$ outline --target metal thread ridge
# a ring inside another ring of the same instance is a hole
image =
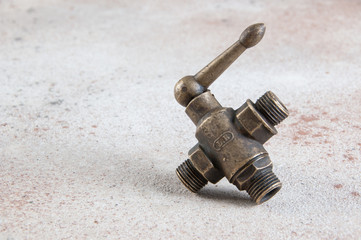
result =
[[[267,170],[269,171],[262,172],[258,174],[252,178],[250,184],[246,190],[247,192],[254,201],[258,204],[260,204],[270,199],[271,198],[281,189],[282,185],[280,181],[277,177],[272,171],[273,170]]]
[[[191,191],[195,193],[197,192],[206,185],[208,181],[196,170],[189,159],[188,159],[182,163],[176,170],[176,173],[181,182]]]
[[[256,109],[261,112],[268,121],[275,126],[276,125],[283,121],[284,119],[288,117],[289,113],[287,109],[284,105],[273,92],[269,91],[259,98],[255,104]]]

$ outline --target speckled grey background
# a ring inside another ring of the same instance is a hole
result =
[[[361,239],[361,139],[361,74],[360,48],[361,38],[361,1],[280,1],[183,1],[82,1],[2,0],[0,4],[0,239],[279,239]],[[219,184],[206,186],[198,195],[188,192],[176,178],[175,169],[187,156],[187,150],[196,143],[194,132],[195,128],[173,96],[173,86],[179,78],[196,72],[236,40],[244,28],[256,22],[266,22],[266,35],[259,45],[249,50],[210,87],[222,105],[238,108],[247,98],[255,100],[267,90],[273,90],[290,109],[290,117],[278,127],[279,133],[265,145],[274,163],[274,170],[283,183],[283,188],[273,199],[260,206],[254,205],[245,194],[223,179]]]

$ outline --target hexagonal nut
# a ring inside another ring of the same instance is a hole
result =
[[[248,100],[240,108],[236,110],[236,118],[240,124],[240,128],[253,138],[262,144],[264,143],[274,135],[277,134],[277,130],[256,110],[252,101]]]
[[[235,179],[233,183],[234,184],[241,190],[244,190],[249,181],[257,172],[262,171],[269,168],[272,169],[273,165],[272,162],[269,157],[268,153],[262,153],[261,155],[255,156],[256,160],[252,160],[250,161],[255,161],[247,167],[241,172],[238,175]]]
[[[210,182],[214,184],[216,183],[224,177],[224,175],[216,168],[214,166],[210,159],[209,159],[203,151],[199,146],[199,144],[196,144],[189,152],[189,158],[192,163],[192,164],[202,176]]]

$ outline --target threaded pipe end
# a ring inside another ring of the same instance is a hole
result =
[[[267,91],[263,96],[259,98],[255,104],[256,109],[263,114],[266,119],[272,124],[275,126],[276,125],[283,121],[284,119],[288,117],[289,113],[287,109],[284,105],[274,93],[270,91]]]
[[[248,187],[246,190],[247,192],[254,201],[258,204],[260,204],[268,200],[274,196],[281,188],[282,184],[275,174],[271,171],[273,170],[269,170],[267,171],[261,172],[257,174],[252,178]]]
[[[190,160],[188,159],[182,163],[176,170],[176,173],[181,182],[185,185],[186,188],[195,193],[197,192],[206,185],[208,181],[204,178],[192,164]]]

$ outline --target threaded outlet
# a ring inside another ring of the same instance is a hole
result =
[[[176,170],[176,173],[181,182],[191,191],[195,193],[199,191],[200,189],[206,185],[208,181],[196,170],[189,159],[188,159],[182,163]]]
[[[254,201],[258,204],[260,204],[268,200],[274,196],[281,188],[282,187],[282,183],[280,181],[272,171],[271,169],[268,170],[255,175],[251,180],[250,184],[246,190],[247,192]]]
[[[289,113],[287,109],[284,105],[274,93],[270,91],[267,91],[263,96],[259,98],[255,104],[256,109],[263,114],[266,119],[272,124],[275,126],[276,125],[283,121],[284,119],[288,117]]]

